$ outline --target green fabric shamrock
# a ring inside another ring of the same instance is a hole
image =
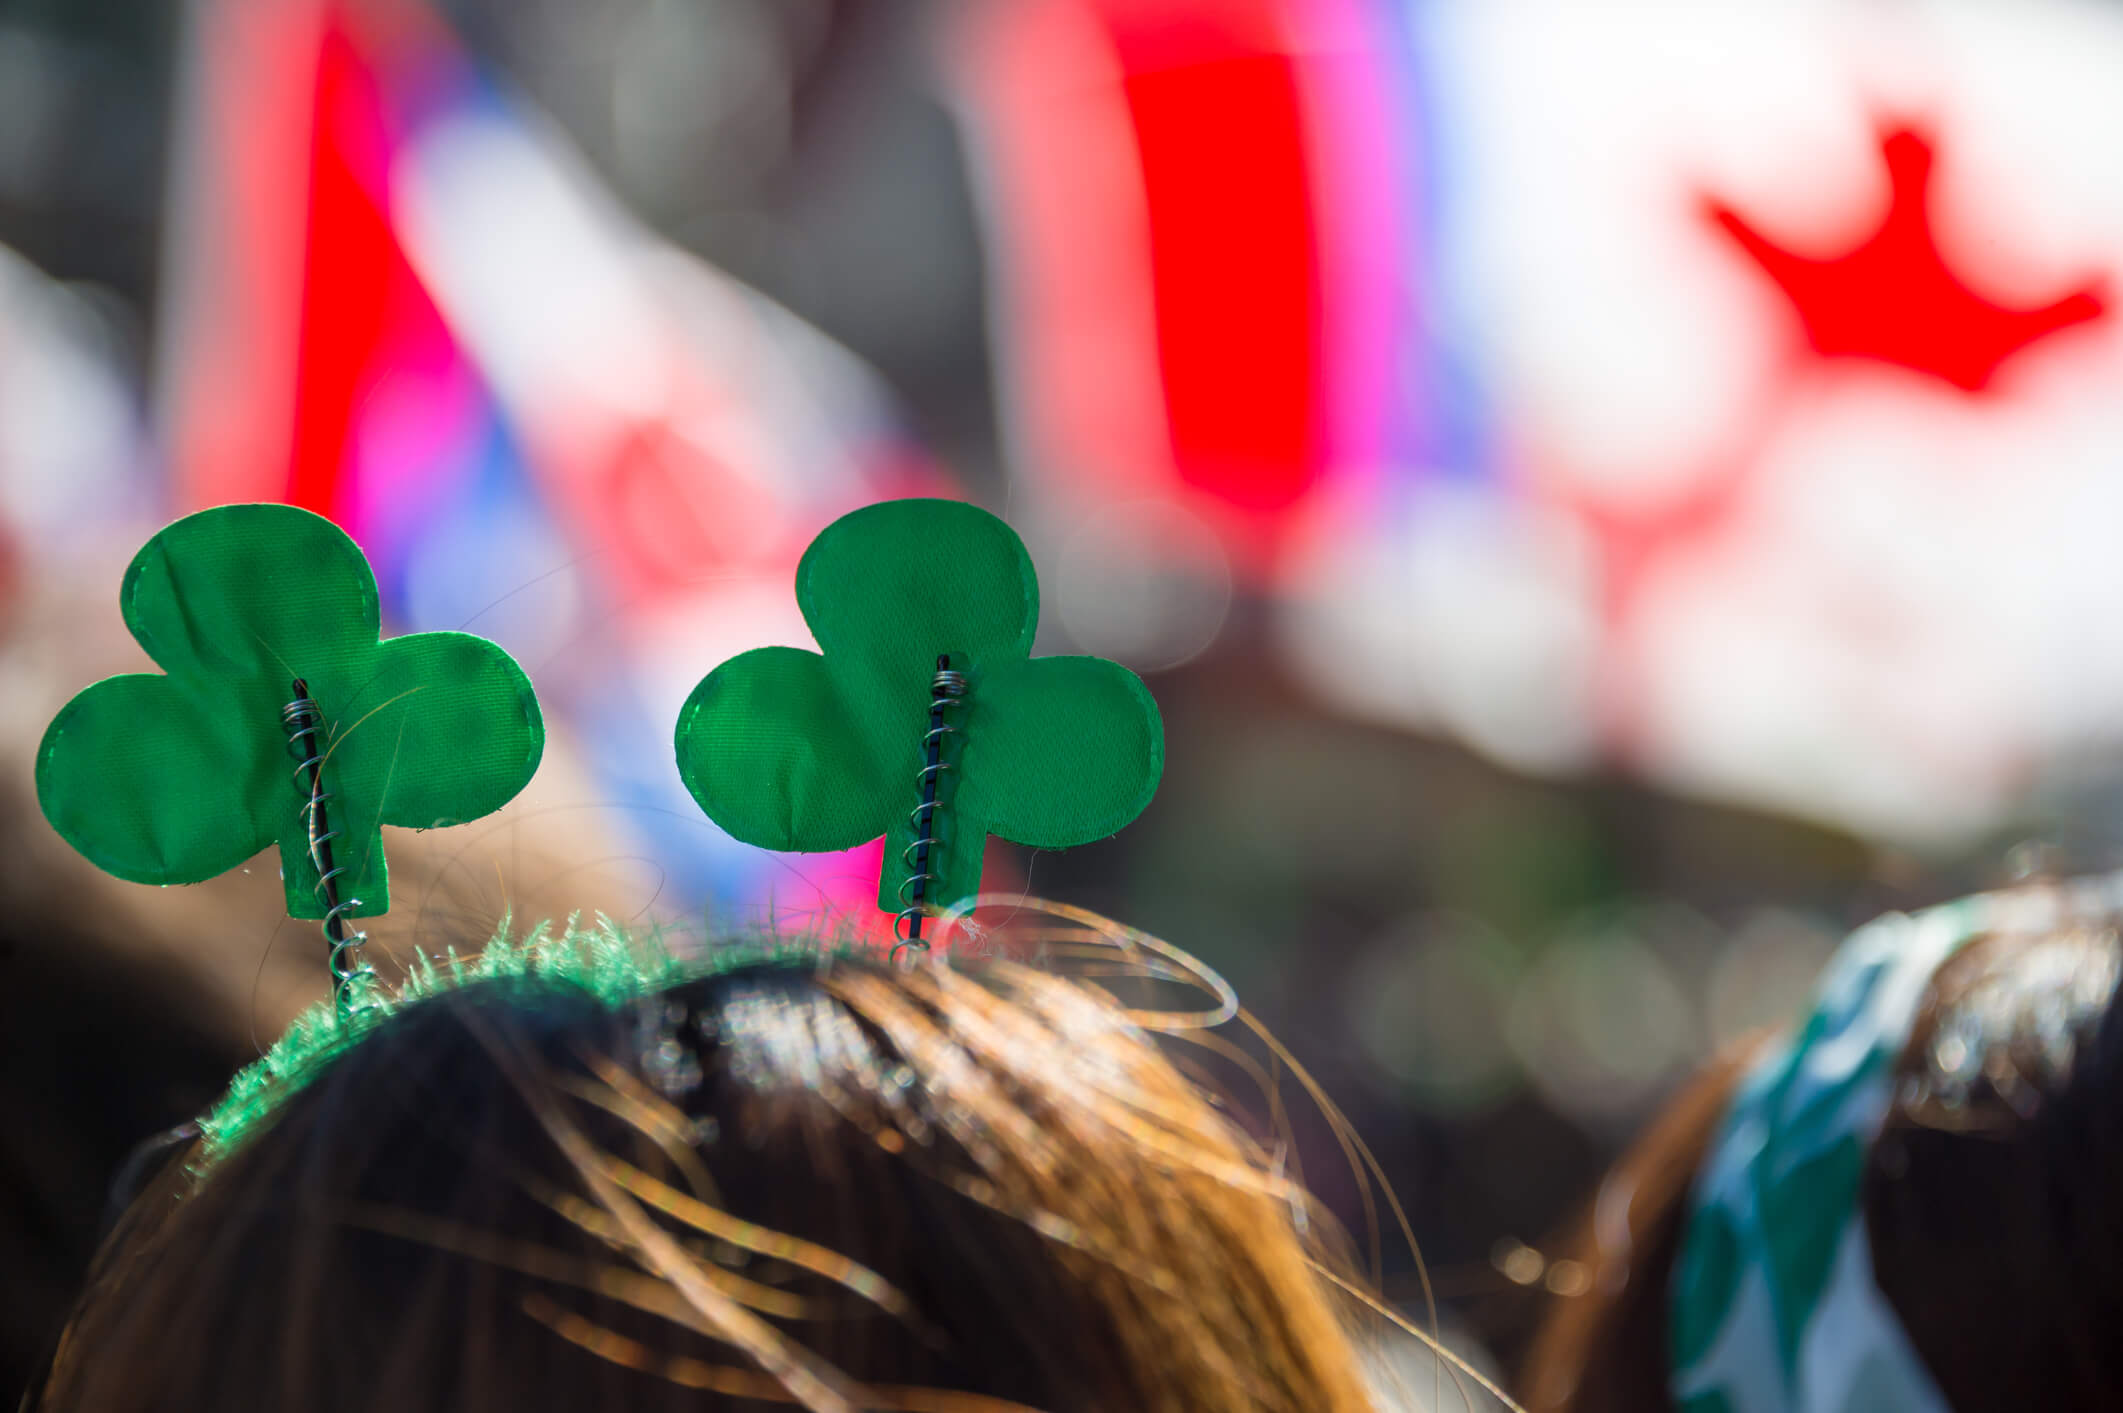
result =
[[[1138,816],[1153,794],[1163,766],[1163,734],[1155,703],[1139,678],[1116,663],[1090,656],[1029,657],[1039,608],[1036,578],[1023,544],[1003,521],[962,502],[915,499],[880,503],[850,513],[820,532],[797,567],[796,600],[823,653],[774,646],[742,653],[713,670],[687,699],[675,731],[679,773],[713,822],[743,842],[782,851],[834,852],[886,835],[879,905],[895,912],[904,905],[937,658],[945,654],[971,685],[947,717],[959,733],[946,739],[926,902],[944,908],[977,893],[986,834],[1041,848],[1067,847],[1110,835]]]
[[[543,752],[540,707],[521,668],[496,644],[462,632],[424,632],[381,641],[377,588],[362,551],[331,522],[297,507],[259,503],[209,509],[177,521],[153,537],[128,566],[121,592],[122,615],[133,636],[167,674],[125,674],[90,685],[62,709],[44,735],[35,768],[39,803],[59,835],[100,868],[132,882],[171,884],[207,880],[277,841],[290,916],[324,916],[282,711],[301,677],[322,713],[323,779],[341,897],[361,899],[348,915],[377,915],[389,907],[380,825],[425,828],[462,822],[497,810],[527,784]]]

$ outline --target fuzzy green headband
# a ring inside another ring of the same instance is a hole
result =
[[[439,960],[421,952],[399,988],[386,988],[372,972],[364,973],[348,1009],[329,999],[307,1008],[261,1058],[237,1073],[221,1099],[199,1120],[200,1148],[195,1170],[202,1174],[265,1128],[287,1100],[409,1006],[475,982],[531,977],[554,986],[572,988],[615,1008],[700,978],[760,963],[813,963],[852,953],[852,947],[822,939],[745,938],[717,945],[705,959],[680,959],[655,934],[635,934],[602,917],[589,926],[540,924],[520,939],[512,938],[506,921],[477,957],[466,959],[450,948]]]

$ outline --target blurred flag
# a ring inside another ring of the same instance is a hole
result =
[[[2123,12],[2062,1],[2009,7],[1912,4],[1881,11],[1823,4],[1714,6],[1413,5],[1407,32],[1453,160],[1438,200],[1433,281],[1456,307],[1436,325],[1446,361],[1477,369],[1492,451],[1439,467],[1408,467],[1320,532],[1286,641],[1319,690],[1364,713],[1452,729],[1511,761],[1551,768],[1614,760],[1681,788],[1779,808],[1911,843],[1949,843],[1996,824],[2039,789],[2123,744],[2123,564],[2108,542],[2123,513],[2123,354],[2115,306],[2123,260],[2123,176],[2103,146],[2123,114]]]
[[[2018,5],[1769,3],[1708,7],[1469,0],[1003,0],[957,7],[948,64],[986,189],[1015,458],[1062,537],[1099,571],[1059,578],[1062,619],[1137,628],[1160,612],[1157,574],[1183,579],[1218,554],[1243,583],[1282,595],[1288,656],[1320,693],[1351,712],[1452,733],[1523,769],[1619,764],[1679,788],[1792,811],[1900,840],[1950,842],[1997,823],[2042,787],[2123,744],[2123,563],[2107,544],[2123,506],[2123,404],[2117,401],[2123,171],[2102,155],[2123,111],[2123,12],[2085,0]]]
[[[1137,541],[1202,544],[1248,584],[1273,583],[1288,536],[1334,480],[1365,476],[1413,435],[1421,400],[1397,395],[1410,325],[1403,229],[1414,183],[1386,13],[1363,0],[1016,0],[959,6],[949,54],[990,216],[1013,451],[1047,511],[1066,529],[1132,524],[1145,507],[1159,528]]]
[[[812,534],[839,513],[881,496],[937,487],[936,475],[903,438],[875,378],[846,353],[775,305],[645,231],[613,202],[563,140],[478,72],[434,13],[412,0],[203,0],[193,11],[181,152],[177,163],[161,411],[177,498],[184,507],[277,498],[331,515],[369,551],[393,617],[407,629],[466,627],[502,641],[531,671],[550,710],[569,718],[598,768],[598,803],[624,807],[667,880],[668,899],[818,905],[806,874],[833,875],[831,859],[802,869],[725,840],[702,819],[670,768],[670,729],[685,694],[710,666],[745,646],[809,642],[790,595],[795,560]]]

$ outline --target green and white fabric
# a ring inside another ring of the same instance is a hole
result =
[[[1854,933],[1833,961],[1804,1023],[1754,1069],[1740,1088],[1698,1180],[1670,1296],[1671,1392],[1682,1413],[1946,1413],[1946,1405],[1875,1281],[1860,1194],[1867,1152],[1890,1109],[1892,1074],[1933,971],[1969,939],[1997,924],[1996,898],[1976,896],[1912,916],[1891,914]]]

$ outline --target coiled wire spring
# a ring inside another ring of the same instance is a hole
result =
[[[325,906],[322,929],[329,946],[328,968],[333,979],[336,1006],[342,1016],[353,1008],[352,981],[366,970],[359,951],[368,940],[366,932],[348,930],[344,915],[361,906],[361,898],[340,896],[339,880],[348,870],[336,863],[332,846],[339,833],[331,827],[327,806],[333,795],[323,788],[322,772],[325,756],[317,738],[324,719],[303,678],[292,680],[293,699],[282,708],[281,717],[296,764],[292,775],[296,793],[301,797],[309,857],[318,877],[314,887]]]
[[[939,779],[952,766],[942,758],[944,740],[961,729],[947,721],[947,713],[961,704],[970,687],[966,674],[951,667],[949,654],[939,655],[932,680],[928,730],[924,738],[924,764],[917,776],[921,802],[910,812],[909,823],[916,837],[903,851],[902,862],[908,871],[897,892],[903,908],[894,918],[895,943],[890,958],[896,962],[907,950],[929,950],[922,936],[922,922],[929,912],[928,890],[937,877],[928,870],[936,835],[936,815],[943,806],[939,796]]]

